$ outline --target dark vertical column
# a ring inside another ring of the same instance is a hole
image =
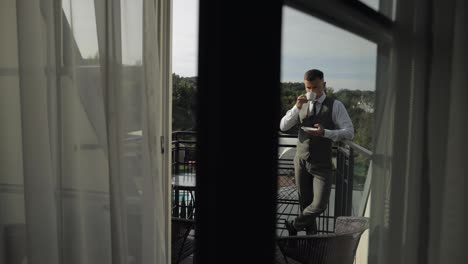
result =
[[[197,155],[198,163],[197,170],[196,237],[196,263],[272,263],[274,248],[277,170],[277,139],[280,116],[280,58],[282,1],[261,0],[248,2],[234,1],[200,0],[199,69],[197,128]]]

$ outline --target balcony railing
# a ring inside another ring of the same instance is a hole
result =
[[[196,133],[191,131],[178,131],[172,133],[172,168],[173,178],[178,177],[188,180],[183,184],[173,184],[172,199],[172,216],[176,217],[192,219],[194,218],[195,210],[195,195],[194,184],[190,184],[195,182],[196,164],[195,155]]]
[[[329,233],[334,232],[335,220],[338,216],[362,215],[369,194],[370,178],[369,170],[372,153],[368,150],[352,142],[344,141],[333,145],[333,161],[334,167],[333,171],[332,190],[326,211],[317,220],[319,233]],[[297,136],[293,135],[280,134],[279,139],[277,217],[277,236],[287,235],[283,221],[295,219],[299,212],[298,196],[294,178],[294,170],[293,159],[295,151]],[[172,147],[172,165],[173,177],[180,177],[190,179],[196,179],[196,164],[195,155],[196,133],[184,131],[182,132],[173,132]],[[195,201],[195,193],[193,188],[189,186],[176,186],[173,190],[173,216],[184,218],[193,218],[195,213],[194,205]]]

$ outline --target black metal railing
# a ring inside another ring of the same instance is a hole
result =
[[[367,170],[372,153],[368,150],[352,142],[346,141],[334,144],[332,148],[334,168],[332,175],[333,179],[332,193],[326,211],[319,216],[317,221],[319,233],[329,233],[334,232],[335,220],[337,216],[348,216],[353,215],[353,208],[357,208],[353,203],[353,194],[356,194],[356,190],[362,192],[362,197],[367,197],[368,193],[364,194],[366,188],[361,184],[356,184],[354,180],[355,172],[355,158],[361,154],[360,160],[366,159],[363,164],[365,170]],[[298,195],[295,183],[293,158],[295,153],[297,135],[292,135],[280,134],[279,141],[280,155],[278,159],[277,233],[279,237],[285,234],[284,220],[293,220],[298,214],[300,209],[298,199]],[[179,131],[173,132],[172,147],[172,153],[173,177],[177,176],[188,177],[195,177],[196,169],[195,151],[196,137],[196,133],[191,131]],[[177,186],[173,188],[173,216],[184,218],[193,218],[195,213],[195,198],[194,189],[186,186]]]
[[[289,221],[295,218],[300,212],[297,189],[295,184],[294,171],[294,159],[297,137],[297,135],[285,134],[279,134],[279,145],[278,174],[278,191],[277,202],[278,206],[277,213],[277,235],[282,236],[287,234],[286,229],[284,225],[284,221]],[[318,217],[317,221],[318,231],[321,233],[329,233],[334,232],[334,227],[335,217],[330,205],[334,205],[335,199],[331,197],[326,210]],[[333,149],[334,156],[336,156],[336,145]],[[334,169],[332,176],[335,179],[335,171]],[[333,184],[335,181],[333,178]]]
[[[172,201],[172,216],[181,218],[192,219],[194,218],[195,210],[195,188],[194,188],[196,168],[195,150],[196,140],[196,133],[192,131],[176,131],[172,133],[172,176],[173,180]],[[176,178],[180,179],[181,181],[175,181]]]
[[[332,175],[332,191],[326,211],[319,216],[317,220],[318,229],[319,233],[329,233],[334,232],[335,220],[338,216],[342,216],[361,215],[365,206],[369,192],[370,177],[366,178],[369,167],[372,154],[370,151],[350,141],[344,141],[333,144],[332,148],[334,169]],[[280,237],[285,234],[284,220],[293,220],[299,213],[299,209],[298,196],[294,179],[293,153],[295,152],[295,143],[296,135],[289,135],[283,134],[279,136],[279,142],[280,151],[286,152],[287,148],[291,151],[291,155],[280,155],[278,162],[278,190],[277,233]],[[359,182],[355,182],[355,175],[356,171],[355,162],[356,157],[359,159],[359,168],[363,170],[365,175],[360,175]],[[358,204],[352,204],[357,201]]]
[[[344,170],[338,170],[344,174],[342,178],[345,179],[351,178],[348,185],[346,181],[342,186],[344,190],[346,187],[346,195],[352,192],[354,197],[356,193],[359,194],[359,200],[353,199],[347,199],[347,201],[351,201],[351,203],[345,204],[342,208],[346,215],[364,216],[365,210],[370,192],[370,187],[372,172],[371,165],[372,167],[372,159],[373,153],[369,150],[351,141],[342,141],[341,145],[343,149],[342,153],[344,154],[343,159],[348,161],[345,165]]]
[[[176,131],[172,133],[172,167],[173,174],[188,173],[195,173],[195,165],[196,161],[195,154],[196,136],[196,132],[190,131]]]
[[[336,159],[335,182],[335,206],[334,215],[335,217],[342,216],[351,216],[352,212],[353,191],[354,161],[354,152],[353,148],[346,148],[346,146],[337,146]]]

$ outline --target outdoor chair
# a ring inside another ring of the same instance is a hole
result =
[[[336,219],[335,232],[330,234],[321,234],[305,236],[290,236],[277,238],[277,244],[279,249],[283,256],[283,259],[277,251],[276,258],[277,263],[286,263],[290,264],[294,263],[307,264],[353,264],[355,255],[360,238],[362,234],[369,226],[369,219],[365,217],[339,217]]]
[[[301,264],[300,262],[296,261],[295,260],[288,257],[283,254],[278,246],[279,245],[276,245],[275,254],[275,264]]]

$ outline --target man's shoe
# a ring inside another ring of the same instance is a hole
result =
[[[288,230],[289,236],[295,236],[297,235],[297,231],[294,226],[292,221],[285,220],[285,228]]]
[[[301,231],[305,229],[310,228],[314,226],[316,230],[315,224],[316,226],[315,218],[314,216],[308,215],[299,215],[294,221],[294,228],[299,231]]]
[[[306,231],[306,235],[315,235],[319,232],[317,232],[317,227],[315,223],[313,224],[305,229]]]

